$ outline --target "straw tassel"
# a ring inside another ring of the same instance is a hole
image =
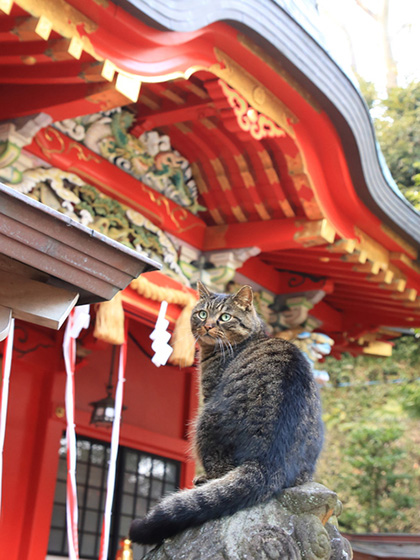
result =
[[[110,301],[100,303],[97,308],[94,336],[99,339],[114,345],[119,345],[123,344],[125,339],[124,324],[124,312],[122,302],[122,296],[120,291]]]
[[[195,340],[191,331],[190,324],[190,318],[192,310],[195,306],[197,300],[193,299],[183,309],[177,320],[172,338],[171,344],[173,348],[173,352],[169,359],[170,364],[186,367],[190,366],[194,363],[195,353]]]
[[[192,293],[170,288],[161,287],[147,280],[143,275],[130,282],[130,287],[145,298],[160,302],[164,300],[169,303],[181,306],[183,309],[176,323],[171,343],[174,350],[169,360],[171,364],[186,368],[194,363],[195,351],[195,341],[190,329],[190,316],[198,298]],[[119,346],[124,340],[124,315],[121,292],[110,301],[99,304],[97,311],[94,337]]]
[[[191,312],[197,301],[197,296],[189,292],[168,288],[161,287],[147,280],[144,276],[141,276],[131,282],[130,287],[145,297],[160,302],[164,300],[169,303],[178,305],[184,308],[181,313],[176,323],[171,343],[174,350],[169,359],[169,363],[183,367],[191,366],[194,362],[195,352],[195,341],[190,328],[190,318]]]

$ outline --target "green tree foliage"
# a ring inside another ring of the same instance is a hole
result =
[[[418,366],[420,354],[420,338],[404,337],[396,342],[392,357],[384,359],[365,356],[353,357],[345,356],[339,362],[330,357],[324,365],[329,372],[332,383],[321,390],[326,428],[326,443],[317,471],[317,480],[336,491],[345,506],[340,519],[340,529],[351,532],[420,532],[420,513],[417,506],[420,501],[420,387]]]
[[[387,98],[378,100],[374,85],[359,78],[362,93],[372,114],[377,137],[389,169],[402,194],[420,211],[420,82],[410,83],[406,88],[398,87],[391,88],[388,92]]]
[[[383,426],[377,426],[366,424],[362,424],[349,433],[348,444],[344,451],[344,459],[348,461],[351,470],[343,475],[342,484],[350,490],[353,496],[361,507],[355,510],[346,509],[341,520],[343,525],[362,527],[364,532],[372,532],[381,530],[397,521],[401,522],[405,525],[410,526],[407,510],[415,505],[411,490],[412,475],[401,471],[400,467],[406,458],[408,453],[397,444],[404,431],[400,426],[393,424]]]

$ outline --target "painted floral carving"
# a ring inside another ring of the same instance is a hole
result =
[[[237,92],[226,84],[223,80],[218,80],[219,83],[236,117],[239,127],[243,130],[249,132],[254,139],[259,140],[263,138],[282,137],[286,135],[285,131],[264,114],[257,112],[254,108],[250,107],[247,101]],[[254,99],[261,102],[265,93],[262,87],[258,87],[254,92]]]
[[[24,171],[21,182],[10,186],[23,193],[67,215],[86,226],[96,230],[137,251],[162,263],[166,274],[173,276],[179,281],[188,283],[179,266],[177,249],[165,233],[138,212],[101,193],[98,189],[85,183],[76,174],[65,172],[56,168],[37,168]]]
[[[73,139],[79,142],[155,190],[159,192],[194,214],[205,209],[197,203],[198,190],[193,178],[190,164],[180,153],[172,148],[169,137],[154,130],[146,132],[137,138],[128,132],[135,116],[129,111],[120,108],[112,111],[66,120],[53,125],[58,129]]]

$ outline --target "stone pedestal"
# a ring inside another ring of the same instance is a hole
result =
[[[351,560],[352,553],[349,543],[339,532],[337,526],[337,517],[341,512],[341,503],[334,492],[317,483],[308,483],[301,486],[290,488],[268,502],[241,511],[232,516],[210,521],[199,527],[190,529],[166,541],[145,556],[143,560],[332,560]]]

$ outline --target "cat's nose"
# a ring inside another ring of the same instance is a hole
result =
[[[204,325],[204,327],[205,328],[207,332],[214,328],[216,326],[213,324],[208,324]]]

